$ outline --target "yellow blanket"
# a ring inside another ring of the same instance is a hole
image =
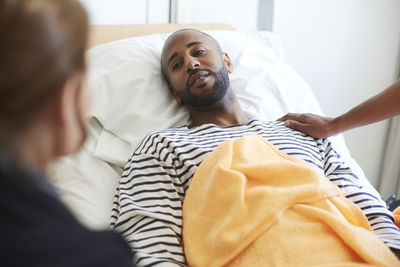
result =
[[[185,255],[189,266],[322,266],[361,266],[369,264],[375,266],[400,266],[399,262],[383,242],[377,239],[371,231],[366,219],[360,210],[343,196],[338,188],[325,177],[319,174],[310,164],[282,153],[271,144],[261,137],[254,135],[224,142],[199,166],[188,190],[183,207],[183,239]]]

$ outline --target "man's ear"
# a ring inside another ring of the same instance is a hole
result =
[[[228,73],[232,73],[234,69],[233,66],[233,64],[229,56],[226,52],[223,52],[223,60],[226,66]]]
[[[173,95],[178,103],[179,104],[181,104],[182,103],[182,99],[177,95],[175,90],[171,84],[169,84],[168,87],[170,91]]]

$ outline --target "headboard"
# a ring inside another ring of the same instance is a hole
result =
[[[90,26],[89,48],[93,47],[100,44],[122,39],[131,37],[151,34],[156,33],[172,32],[181,29],[190,28],[200,30],[235,30],[232,26],[225,24],[137,24],[135,25],[98,25]]]

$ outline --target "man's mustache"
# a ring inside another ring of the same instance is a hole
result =
[[[195,69],[190,72],[190,74],[187,79],[186,84],[186,89],[189,90],[189,83],[192,77],[192,76],[201,71],[209,72],[208,73],[208,75],[214,75],[215,78],[215,72],[211,71],[213,70],[207,69],[203,69],[197,68],[199,69]]]

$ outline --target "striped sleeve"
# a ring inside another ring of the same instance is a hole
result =
[[[344,195],[351,201],[358,206],[366,217],[375,235],[384,242],[391,248],[400,249],[400,232],[398,228],[394,223],[394,219],[392,214],[386,207],[385,203],[378,194],[369,190],[366,187],[353,172],[349,166],[343,162],[341,158],[332,147],[331,143],[327,139],[323,140],[322,148],[325,154],[324,159],[324,168],[325,174],[329,179],[332,182],[341,189]]]
[[[133,261],[136,266],[153,266],[155,265],[180,266],[185,266],[185,260],[181,244],[182,206],[184,194],[181,183],[170,160],[163,161],[152,153],[133,154],[124,170],[114,199],[111,222],[111,228],[121,233],[128,242],[132,250],[134,257]]]

